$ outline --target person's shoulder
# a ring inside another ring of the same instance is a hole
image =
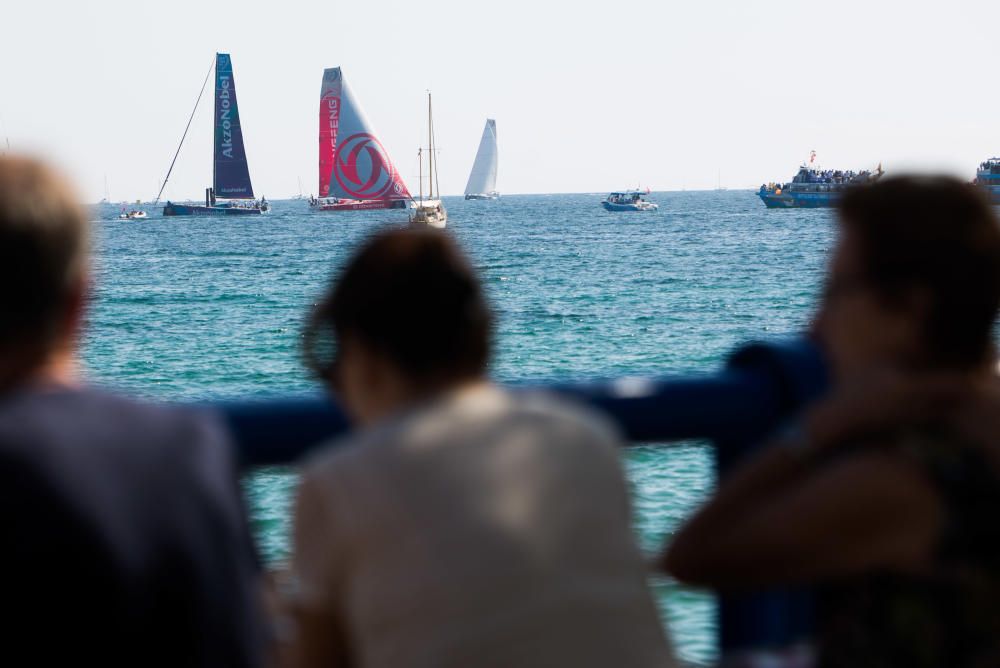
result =
[[[589,435],[593,440],[615,446],[619,445],[623,437],[617,426],[604,415],[578,402],[547,391],[535,390],[510,392],[514,415],[528,418],[555,429],[575,432],[582,435]]]
[[[175,444],[181,443],[202,446],[207,443],[228,442],[221,420],[214,412],[207,408],[157,403],[136,399],[103,389],[88,388],[77,392],[76,399],[87,414],[112,416],[119,430],[128,432],[149,442],[164,441]]]
[[[336,479],[343,481],[362,476],[365,471],[381,465],[386,459],[390,459],[407,445],[429,420],[437,422],[438,406],[424,407],[403,412],[385,418],[376,424],[353,430],[344,435],[330,439],[320,445],[302,461],[302,479],[309,481],[323,481],[329,485]]]
[[[119,420],[159,422],[182,422],[199,419],[202,411],[156,403],[132,398],[117,392],[94,386],[75,387],[33,388],[14,393],[0,400],[0,417],[9,414],[20,416],[33,413],[59,413],[70,419],[77,415],[94,418],[115,415]]]
[[[379,440],[375,434],[379,430],[361,430],[328,440],[319,446],[302,461],[301,472],[303,480],[327,480],[340,475],[349,475],[344,472],[356,467],[361,466],[369,451],[368,447]]]
[[[0,441],[9,446],[67,451],[84,450],[92,457],[113,456],[123,461],[161,458],[182,461],[185,457],[196,460],[222,452],[228,458],[229,440],[221,423],[209,410],[159,404],[133,399],[111,391],[92,387],[27,390],[0,400]]]

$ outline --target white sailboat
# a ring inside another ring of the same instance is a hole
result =
[[[447,212],[440,199],[439,184],[437,184],[437,174],[434,161],[434,137],[431,95],[428,91],[428,133],[429,145],[427,150],[428,160],[429,193],[426,200],[423,196],[423,149],[418,149],[418,158],[420,165],[420,198],[415,203],[410,215],[410,224],[427,225],[437,228],[444,228],[447,223]],[[437,191],[437,198],[434,197]]]
[[[486,124],[465,191],[465,200],[489,200],[498,199],[500,195],[496,188],[497,168],[498,164],[496,126],[494,119],[487,119]]]

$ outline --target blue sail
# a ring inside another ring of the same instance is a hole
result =
[[[240,122],[231,59],[229,54],[217,53],[216,63],[214,168],[214,188],[217,197],[231,199],[254,199]]]

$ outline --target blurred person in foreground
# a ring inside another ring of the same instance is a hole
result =
[[[64,180],[37,161],[19,157],[0,157],[0,532],[0,570],[7,575],[3,589],[4,653],[27,666],[260,666],[261,643],[256,566],[242,508],[229,444],[216,424],[200,414],[144,405],[85,386],[78,372],[78,349],[89,291],[89,232],[86,214]]]
[[[628,492],[619,460],[619,437],[601,420],[550,397],[506,392],[486,380],[491,344],[491,316],[474,271],[449,236],[434,230],[397,229],[380,233],[363,245],[315,310],[305,341],[316,371],[335,392],[359,429],[347,441],[331,445],[305,466],[296,504],[292,566],[299,629],[291,663],[301,666],[357,665],[366,667],[669,666],[674,662],[646,580],[647,572],[631,531]]]
[[[663,566],[682,581],[724,589],[750,589],[789,584],[818,585],[818,663],[825,666],[1000,666],[1000,397],[992,332],[1000,298],[1000,229],[991,209],[974,189],[950,178],[892,178],[845,193],[839,212],[839,233],[814,330],[830,357],[832,390],[798,425],[720,484],[717,494],[676,534]]]

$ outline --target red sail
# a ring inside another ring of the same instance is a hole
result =
[[[408,189],[344,79],[340,68],[331,68],[324,71],[320,108],[319,161],[319,198],[333,197],[351,200],[378,200],[395,201],[412,199]]]
[[[330,196],[330,184],[335,164],[335,157],[340,117],[342,82],[340,68],[333,68],[324,70],[319,113],[319,197],[325,198]]]

